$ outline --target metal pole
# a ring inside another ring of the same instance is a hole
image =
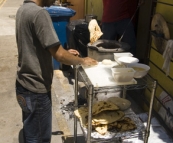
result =
[[[74,109],[76,110],[78,107],[78,66],[76,66],[78,65],[74,66],[75,80],[75,100]],[[74,143],[77,143],[77,118],[78,117],[74,116]]]
[[[88,106],[88,124],[87,139],[87,143],[91,143],[91,138],[92,124],[92,107],[93,93],[93,85],[89,86],[89,87],[88,91],[89,89],[88,94],[88,103],[89,101]]]
[[[148,143],[148,139],[150,134],[150,128],[151,118],[153,106],[155,91],[156,91],[157,81],[154,81],[151,95],[150,104],[148,117],[147,126],[146,130],[145,135],[144,143]]]
[[[126,98],[126,94],[127,90],[126,91],[126,86],[124,84],[123,91],[123,98],[125,99]]]

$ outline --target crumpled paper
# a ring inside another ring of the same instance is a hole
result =
[[[101,31],[101,30],[96,20],[94,19],[92,19],[89,23],[88,27],[90,34],[90,40],[91,44],[97,41],[103,34]]]
[[[162,65],[162,69],[166,72],[167,77],[169,75],[170,67],[170,62],[173,56],[173,40],[168,40],[167,45],[166,43],[166,47],[163,54],[164,62],[163,67]]]

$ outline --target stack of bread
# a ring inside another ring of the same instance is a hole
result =
[[[123,131],[127,131],[135,129],[136,127],[135,123],[128,117],[125,117],[125,113],[122,111],[130,107],[130,102],[127,102],[127,100],[117,97],[113,97],[105,101],[100,101],[94,104],[92,108],[92,128],[102,135],[104,135],[108,130],[115,129],[119,132]],[[87,127],[88,123],[88,107],[81,107],[73,112],[75,113],[75,114],[79,119],[83,127]],[[120,101],[121,99],[121,103]]]

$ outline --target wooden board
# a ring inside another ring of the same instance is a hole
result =
[[[85,11],[85,0],[68,0],[69,3],[70,1],[73,6],[67,6],[70,8],[76,11],[75,17],[74,15],[70,20],[84,19]]]

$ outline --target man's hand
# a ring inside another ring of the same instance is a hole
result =
[[[69,49],[68,52],[76,56],[79,56],[79,52],[78,51],[73,49]]]
[[[85,57],[84,59],[83,57],[83,62],[80,64],[89,66],[93,65],[97,65],[99,63],[97,61],[89,57]]]
[[[88,57],[84,57],[86,58],[83,58],[82,65],[87,65],[89,66],[93,65],[97,65],[99,63],[97,61]],[[68,52],[76,56],[79,56],[79,52],[78,51],[73,49],[69,49]]]
[[[76,65],[80,64],[85,65],[97,65],[97,61],[88,57],[84,58],[78,57],[79,56],[74,56],[75,54],[79,54],[76,50],[72,50],[72,49],[68,51],[64,49],[60,44],[59,46],[51,48],[49,48],[49,50],[52,56],[58,61],[64,64],[69,65]]]

